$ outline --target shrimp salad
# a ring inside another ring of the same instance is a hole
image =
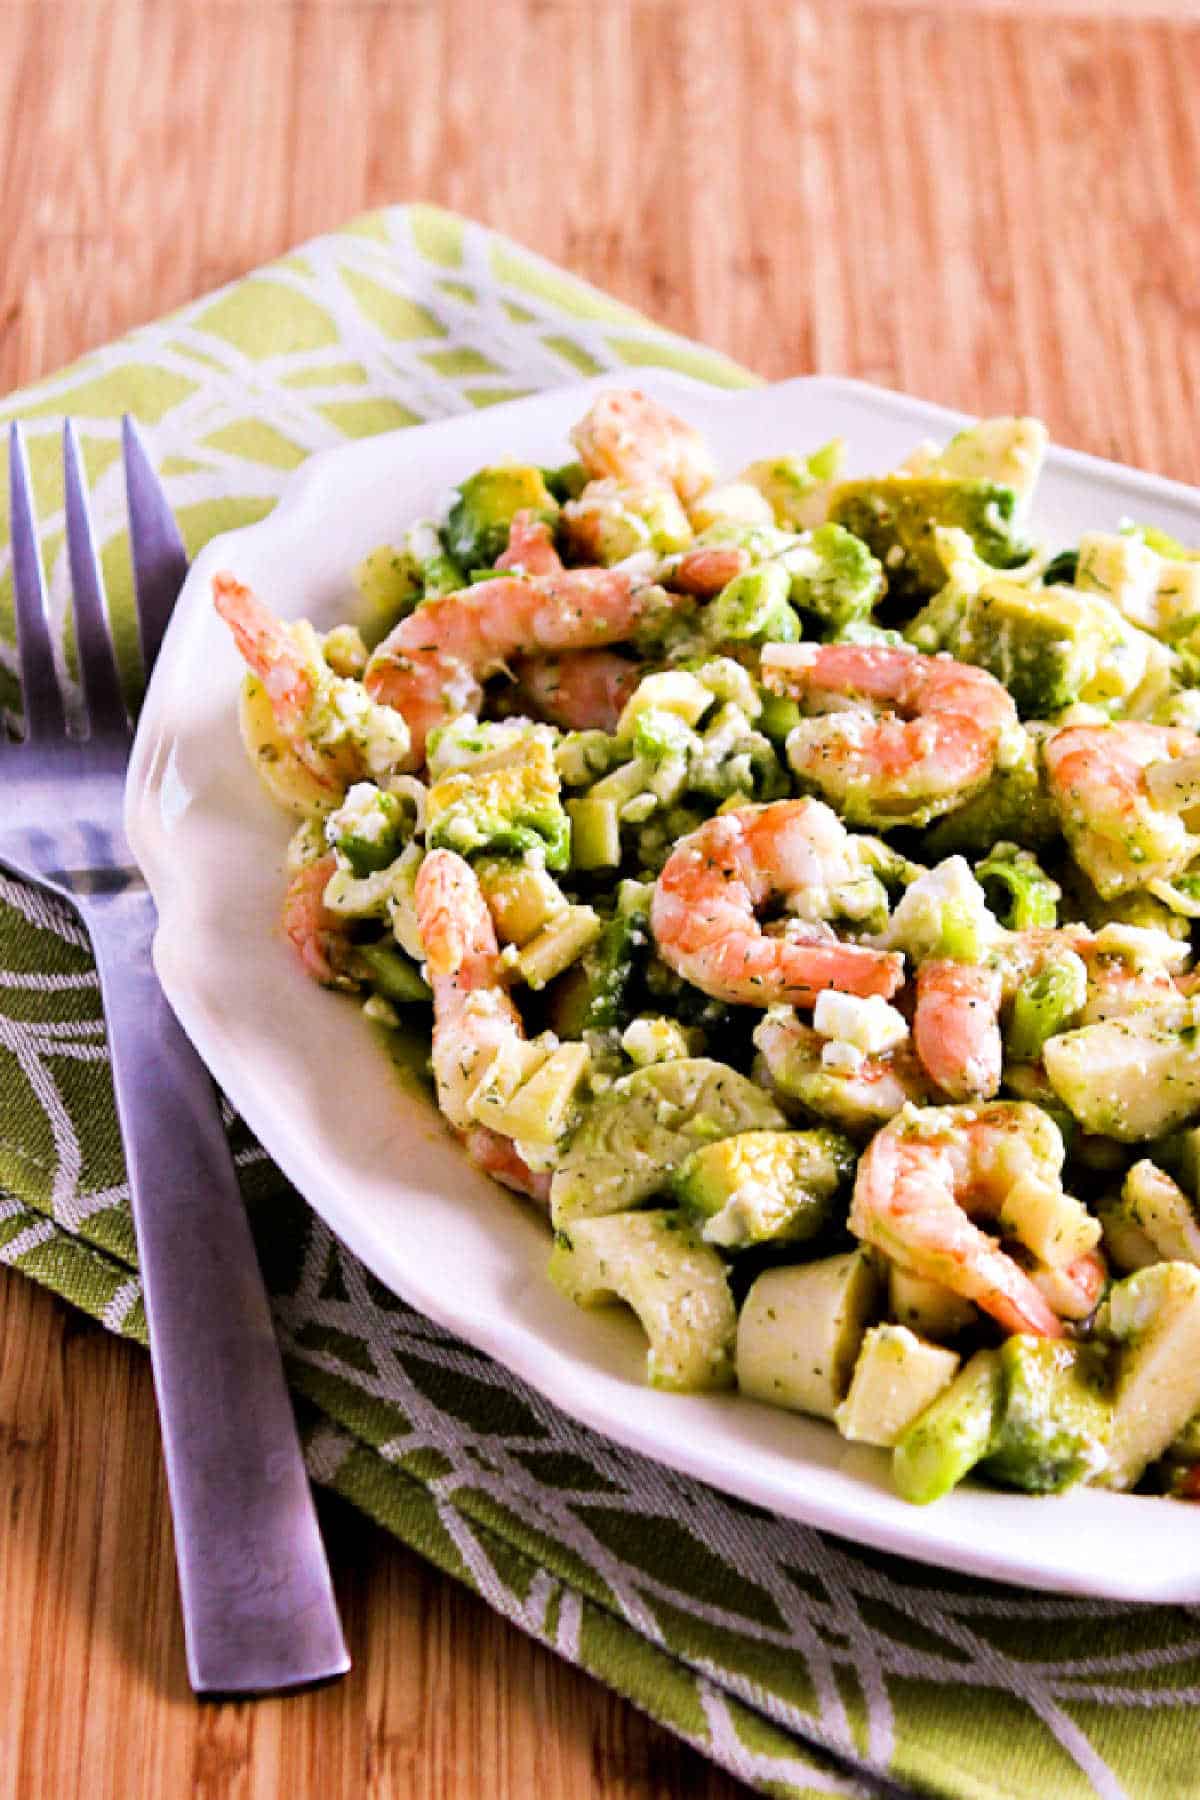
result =
[[[1047,434],[1035,419],[989,418],[874,478],[844,478],[842,442],[764,459],[724,480],[699,433],[638,391],[601,394],[571,434],[577,459],[560,466],[490,465],[463,479],[443,520],[415,523],[358,569],[356,621],[326,632],[280,619],[230,573],[214,579],[214,602],[249,667],[241,695],[242,736],[267,790],[297,817],[282,900],[282,927],[309,977],[350,994],[384,1031],[431,1022],[430,1069],[438,1106],[470,1160],[549,1213],[551,1281],[580,1305],[625,1304],[644,1328],[649,1381],[670,1389],[724,1389],[830,1420],[847,1439],[888,1448],[899,1493],[927,1503],[968,1475],[1037,1495],[1083,1483],[1200,1499],[1200,1090],[1200,554],[1149,524],[1122,522],[1066,547],[1038,544],[1030,516]]]

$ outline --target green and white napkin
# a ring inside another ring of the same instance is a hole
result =
[[[752,1786],[775,1795],[1089,1796],[1167,1800],[1200,1790],[1200,1618],[1195,1611],[1044,1597],[905,1564],[770,1517],[603,1441],[390,1294],[336,1242],[231,1115],[230,1130],[316,1479],[332,1487],[522,1627],[593,1673]],[[68,603],[57,429],[64,413],[79,420],[122,652],[136,662],[119,459],[120,414],[141,418],[192,554],[212,534],[266,514],[292,470],[316,449],[606,371],[664,365],[731,386],[751,379],[724,359],[675,337],[494,233],[427,206],[377,211],[10,398],[0,416],[26,419],[52,604],[61,617]],[[65,909],[0,874],[0,1257],[126,1336],[143,1339],[144,1321],[96,979],[84,934]],[[0,705],[16,703],[11,574],[0,518]]]

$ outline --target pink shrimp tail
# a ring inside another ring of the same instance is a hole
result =
[[[917,972],[917,997],[913,1023],[913,1038],[918,1058],[931,1079],[952,1100],[990,1099],[999,1091],[1002,1071],[1003,1049],[999,1020],[1002,981],[998,971],[947,960],[925,962]]]
[[[336,868],[336,857],[331,853],[301,869],[291,880],[285,896],[282,918],[283,927],[308,975],[324,985],[337,985],[345,979],[344,957],[337,954],[347,948],[343,921],[324,904],[324,891]]]
[[[497,561],[496,568],[507,571],[517,569],[531,576],[549,575],[562,572],[563,564],[554,545],[553,534],[549,525],[530,510],[522,510],[515,515],[510,525],[509,541],[506,549]]]

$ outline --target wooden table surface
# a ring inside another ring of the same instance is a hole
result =
[[[486,220],[659,317],[775,377],[811,369],[849,372],[975,411],[1035,410],[1063,442],[1200,482],[1200,13],[1193,3],[954,4],[952,0],[746,0],[301,0],[0,0],[0,392],[26,381],[375,203],[424,196]],[[322,1508],[356,1670],[322,1693],[254,1706],[196,1707],[187,1688],[146,1359],[11,1274],[0,1271],[0,1796],[123,1800],[194,1795],[330,1800],[361,1794],[464,1800],[682,1795],[729,1800],[740,1788],[340,1505]]]

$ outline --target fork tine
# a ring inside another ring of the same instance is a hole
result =
[[[69,419],[64,422],[63,445],[67,545],[73,596],[73,605],[81,680],[91,734],[129,728],[105,607],[103,587],[75,426]]]
[[[46,599],[34,517],[27,457],[19,425],[14,420],[9,436],[10,524],[15,607],[26,738],[61,737],[65,732],[65,714],[54,662],[46,608]]]
[[[125,415],[121,423],[126,491],[139,626],[145,674],[148,681],[170,615],[188,569],[187,554],[175,520],[133,416]]]

